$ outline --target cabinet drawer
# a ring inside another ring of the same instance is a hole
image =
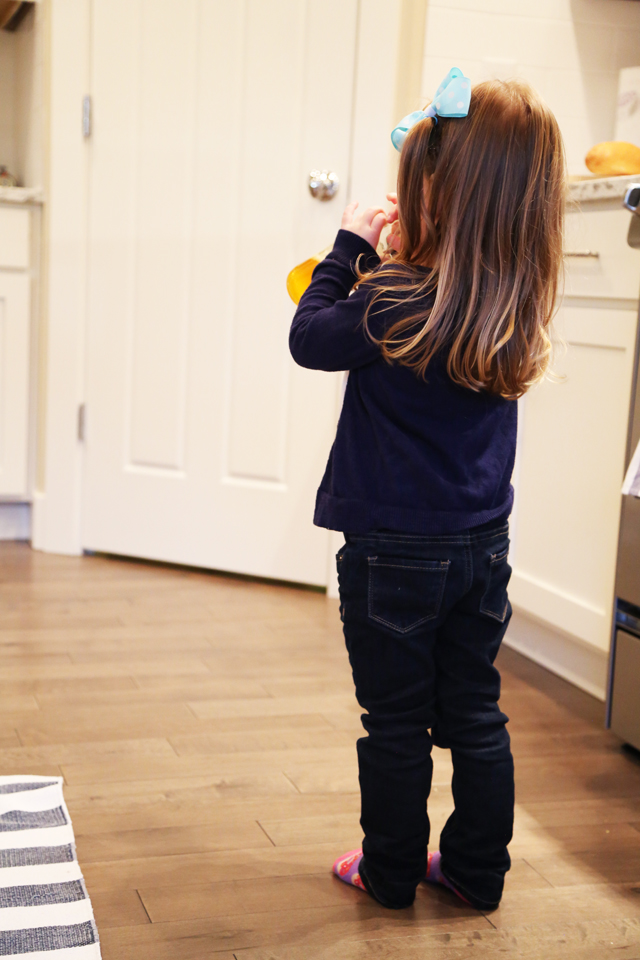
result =
[[[565,247],[566,269],[565,292],[567,296],[630,299],[638,300],[640,294],[640,251],[629,247],[626,240],[631,214],[623,208],[607,208],[600,205],[593,209],[585,205],[579,210],[568,209],[565,225]],[[597,256],[575,256],[575,254],[597,254]]]

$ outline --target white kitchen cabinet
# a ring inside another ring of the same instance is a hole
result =
[[[0,204],[0,498],[29,500],[29,443],[31,304],[31,233],[33,212],[30,208]]]
[[[621,495],[635,350],[640,280],[640,253],[625,243],[630,218],[619,197],[605,202],[586,202],[568,214],[565,249],[568,255],[565,292],[555,326],[563,344],[557,348],[551,376],[530,391],[520,403],[519,449],[514,481],[516,497],[512,526],[512,577],[510,594],[516,613],[509,635],[509,643],[592,692],[603,697],[610,637]]]

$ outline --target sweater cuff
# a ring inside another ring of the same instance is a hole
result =
[[[340,229],[338,233],[331,252],[328,257],[337,260],[350,268],[355,277],[355,265],[358,259],[362,255],[360,262],[361,269],[368,271],[374,270],[381,262],[380,258],[370,243],[352,231]]]

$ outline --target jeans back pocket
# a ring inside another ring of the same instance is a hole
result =
[[[480,602],[480,612],[502,623],[505,621],[509,609],[507,588],[511,573],[511,568],[507,561],[508,547],[489,557],[489,578],[487,588]]]
[[[369,618],[399,633],[405,633],[437,617],[440,610],[447,575],[450,564],[450,560],[428,560],[391,557],[369,556],[368,560],[369,570],[368,593],[368,612]]]

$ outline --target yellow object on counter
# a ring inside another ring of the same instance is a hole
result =
[[[600,143],[593,147],[586,155],[585,162],[588,169],[598,176],[603,177],[640,174],[640,148],[630,143],[622,141],[610,141]]]
[[[332,250],[332,246],[330,246],[308,259],[299,264],[290,271],[287,277],[287,290],[293,302],[297,305],[310,283],[314,269],[327,255]]]

